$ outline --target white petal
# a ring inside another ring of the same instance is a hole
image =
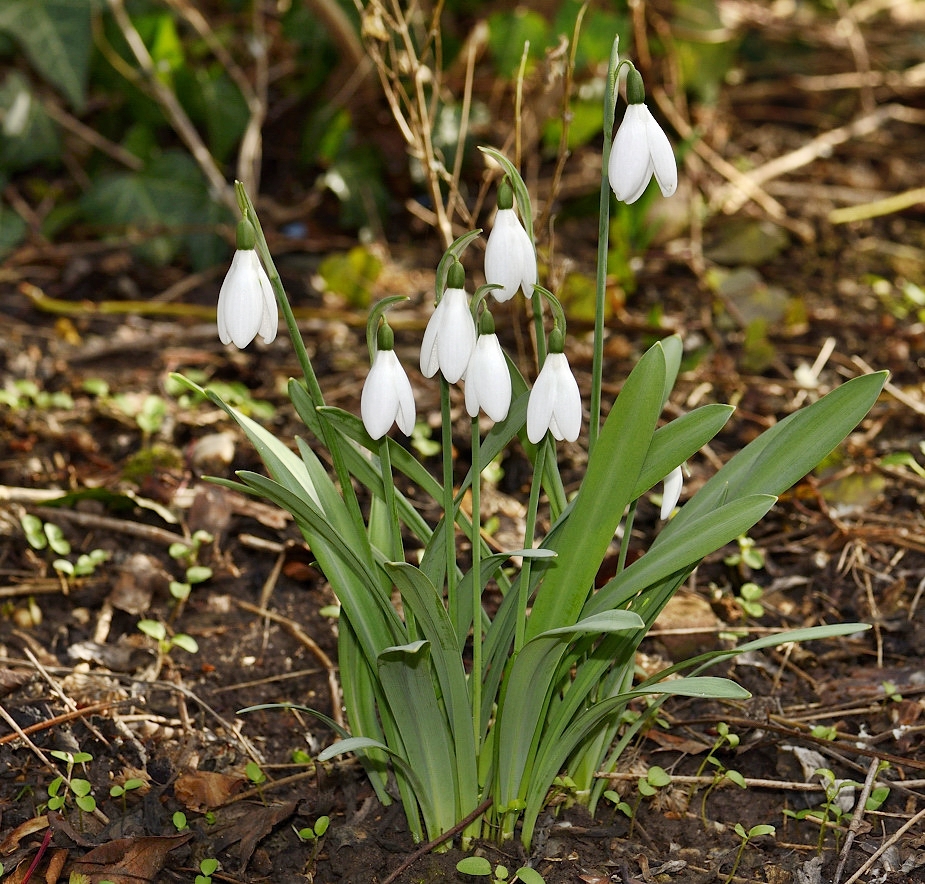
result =
[[[263,318],[263,298],[254,263],[259,260],[254,250],[236,250],[229,268],[220,290],[217,310],[219,335],[223,343],[233,342],[238,348],[244,348],[253,340],[261,326]]]
[[[675,191],[677,187],[677,163],[669,140],[650,112],[647,112],[646,127],[648,144],[651,160],[652,169],[664,197],[670,197]]]
[[[447,289],[435,313],[441,312],[436,341],[436,348],[440,370],[449,383],[456,383],[465,373],[476,342],[476,331],[469,307],[468,297],[464,289]]]
[[[572,442],[577,439],[581,427],[582,409],[580,391],[564,354],[549,354],[558,358],[554,367],[556,374],[556,394],[553,413],[550,423],[550,429],[556,439]]]
[[[465,400],[468,414],[473,418],[477,416],[480,408],[495,422],[505,420],[510,407],[512,391],[510,374],[498,338],[494,333],[479,336],[466,373]]]
[[[278,308],[276,298],[270,281],[258,257],[257,264],[257,275],[259,280],[263,303],[262,321],[258,333],[266,344],[271,343],[277,335],[278,329]]]
[[[555,406],[557,380],[552,357],[559,354],[548,354],[543,366],[530,393],[527,411],[527,433],[529,441],[535,444],[540,443],[550,426]]]
[[[647,110],[644,104],[632,104],[627,107],[625,114],[613,142],[608,167],[608,177],[617,199],[629,203],[634,202],[645,188],[651,175],[645,116]]]
[[[663,480],[663,492],[660,516],[661,520],[666,520],[671,514],[678,503],[683,485],[683,475],[681,467],[679,465]]]
[[[380,350],[376,354],[361,395],[361,416],[366,430],[373,439],[378,439],[385,435],[395,421],[405,435],[410,435],[414,427],[416,413],[412,388],[394,350]]]
[[[420,352],[420,368],[423,375],[427,378],[433,377],[439,369],[438,353],[437,349],[438,333],[440,326],[442,313],[440,309],[442,302],[435,309],[425,329]]]
[[[405,372],[396,357],[396,369],[393,373],[393,381],[397,403],[397,410],[395,421],[399,429],[407,436],[411,436],[414,429],[416,418],[416,408],[412,386]]]
[[[528,235],[512,209],[498,209],[486,248],[485,261],[485,282],[501,284],[503,288],[493,290],[494,299],[500,302],[510,300],[520,287],[528,297],[532,295],[537,276],[535,251]]]

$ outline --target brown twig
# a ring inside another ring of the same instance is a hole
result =
[[[402,862],[402,864],[383,880],[382,884],[393,884],[418,859],[438,846],[453,838],[457,834],[461,832],[469,825],[481,816],[492,805],[492,799],[490,798],[482,802],[477,808],[446,832],[434,839],[421,846]]]

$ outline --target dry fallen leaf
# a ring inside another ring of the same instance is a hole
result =
[[[240,775],[233,775],[204,771],[196,771],[180,774],[177,778],[174,787],[175,796],[185,807],[198,813],[221,806],[240,790],[247,779]]]

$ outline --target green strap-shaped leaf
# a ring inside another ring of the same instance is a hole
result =
[[[551,676],[571,637],[587,633],[598,634],[643,628],[643,624],[638,615],[628,611],[609,611],[568,626],[554,628],[529,641],[510,665],[497,715],[497,761],[495,777],[496,803],[504,808],[523,795],[523,782],[530,779],[528,771],[542,736],[543,711],[548,704],[553,684]]]
[[[416,625],[432,647],[432,662],[440,688],[453,741],[457,768],[456,818],[463,818],[477,806],[479,797],[475,746],[469,690],[462,662],[462,652],[449,616],[435,587],[420,570],[407,563],[389,563],[384,566],[401,594],[403,602],[413,614]]]
[[[416,796],[421,808],[428,837],[432,839],[450,829],[458,820],[457,811],[459,787],[456,761],[450,729],[435,692],[434,676],[431,664],[430,645],[428,641],[418,641],[385,649],[379,656],[378,667],[383,690],[404,745],[405,759],[421,785]]]
[[[538,750],[537,756],[525,797],[526,805],[523,822],[522,839],[525,847],[529,850],[535,823],[552,782],[561,770],[572,751],[608,718],[623,708],[631,698],[655,694],[668,694],[709,699],[746,699],[751,696],[749,692],[728,679],[709,677],[693,677],[663,682],[645,689],[634,689],[596,704],[577,716],[559,740],[543,741]]]
[[[558,561],[548,569],[536,596],[527,626],[528,639],[548,630],[575,622],[588,596],[597,572],[635,490],[661,409],[666,372],[665,358],[660,344],[655,344],[640,360],[627,379],[605,423],[589,463],[571,514],[552,544],[544,544],[558,551]]]

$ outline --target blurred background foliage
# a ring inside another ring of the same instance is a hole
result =
[[[128,241],[145,260],[162,263],[181,260],[198,270],[227,259],[234,204],[228,184],[237,176],[270,205],[275,226],[297,242],[321,231],[390,238],[403,229],[420,236],[441,200],[460,224],[474,224],[486,198],[484,167],[477,143],[495,145],[518,161],[531,185],[575,152],[600,150],[604,77],[613,36],[621,35],[621,54],[631,56],[678,101],[715,102],[743,50],[761,52],[760,41],[723,26],[715,0],[677,0],[650,4],[643,23],[624,0],[543,0],[528,5],[484,0],[445,0],[439,5],[357,0],[2,0],[0,21],[0,257],[22,244],[111,237]],[[428,162],[395,120],[379,70],[369,61],[377,53],[392,70],[393,100],[422,98],[421,110],[439,172],[428,190]],[[595,214],[599,177],[560,175],[557,212]],[[630,252],[647,244],[632,239],[643,228],[630,217],[623,220],[628,236],[611,269],[631,283]],[[645,58],[636,57],[633,37],[646,29]],[[519,87],[523,111],[515,132],[515,96]],[[404,14],[408,29],[400,34],[391,22]]]

